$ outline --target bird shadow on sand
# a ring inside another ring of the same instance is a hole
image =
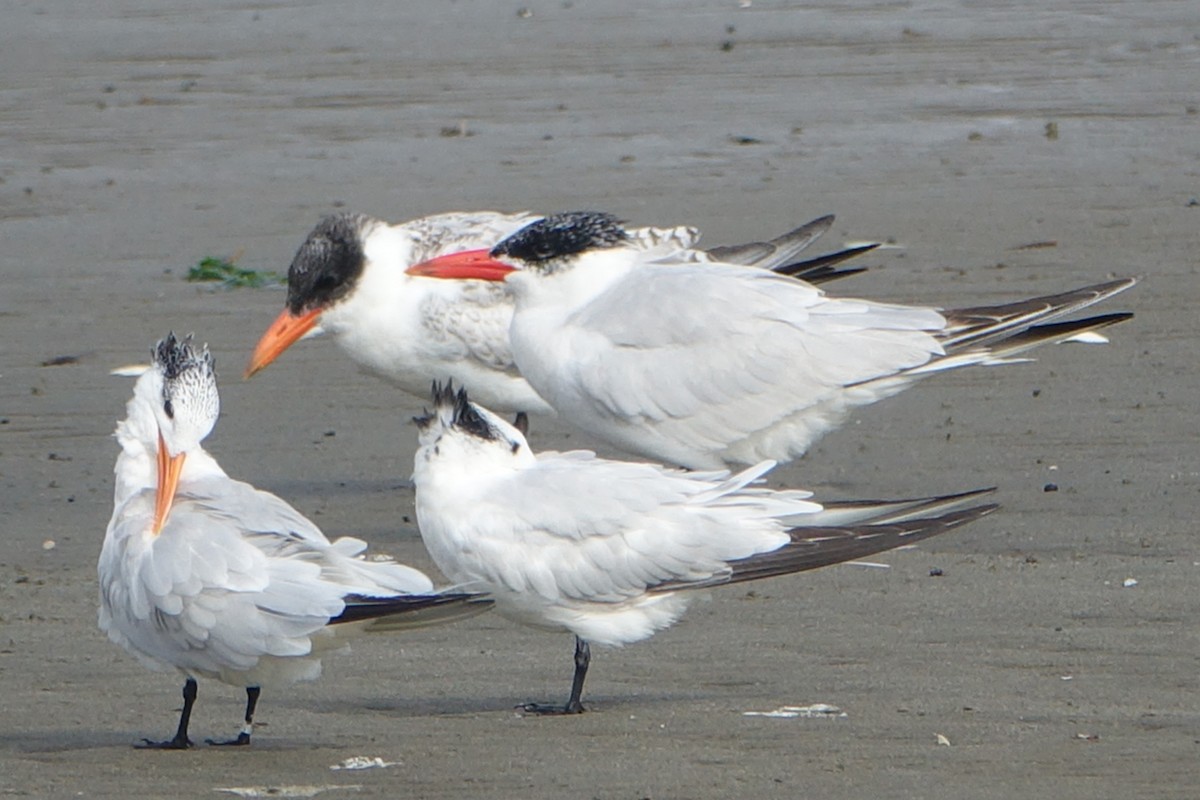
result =
[[[370,712],[405,718],[469,716],[498,713],[521,714],[521,705],[531,702],[552,705],[566,701],[567,687],[563,687],[560,692],[531,690],[526,697],[518,692],[507,695],[429,698],[381,697],[376,695],[353,698],[342,697],[303,704],[308,710],[320,713],[342,713],[349,706]],[[634,694],[584,694],[583,703],[588,712],[619,712],[626,713],[649,708],[666,708],[678,703],[714,703],[717,698],[694,692],[677,692],[643,693]]]
[[[437,719],[499,714],[540,718],[538,714],[523,714],[520,707],[524,702],[561,703],[566,698],[547,691],[523,697],[519,694],[430,698],[387,698],[376,695],[359,697],[341,697],[325,699],[283,700],[274,704],[281,714],[290,706],[318,714],[346,714],[349,709],[401,719]],[[83,729],[0,734],[0,751],[27,756],[35,760],[41,757],[53,758],[58,754],[108,750],[113,748],[133,750],[142,740],[142,735],[153,736],[164,731],[120,731]],[[626,714],[665,711],[677,704],[727,705],[716,696],[700,692],[663,691],[632,694],[613,694],[599,693],[583,698],[588,713],[603,714]],[[336,738],[280,736],[272,735],[267,722],[261,735],[256,737],[253,749],[257,751],[340,746]],[[197,745],[190,752],[216,751],[221,752],[240,751],[244,748],[207,747],[202,736],[194,736]]]
[[[340,479],[336,475],[312,479],[284,478],[268,482],[262,481],[258,484],[258,488],[267,490],[284,498],[303,497],[355,497],[385,495],[394,495],[398,497],[413,494],[413,485],[407,473],[378,479],[366,479],[347,477]]]
[[[71,730],[69,731],[41,731],[29,733],[20,733],[0,734],[0,752],[9,752],[33,755],[107,749],[114,747],[123,747],[130,748],[141,740],[137,735],[123,731]]]

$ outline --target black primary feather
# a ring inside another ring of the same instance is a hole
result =
[[[294,314],[300,314],[307,310],[328,306],[348,294],[362,273],[365,265],[365,257],[360,234],[368,219],[360,215],[347,213],[328,216],[320,221],[297,252],[289,268],[287,308]]]
[[[611,248],[628,241],[630,237],[617,217],[607,213],[581,211],[551,215],[535,222],[518,231],[494,247],[490,254],[494,257],[505,257],[531,264],[543,264],[581,253],[590,249]]]
[[[462,606],[467,609],[473,609],[478,613],[490,607],[493,602],[487,595],[462,592],[441,594],[417,594],[387,597],[372,597],[360,595],[349,595],[344,598],[346,604],[342,614],[330,619],[330,624],[354,622],[396,614],[416,615],[419,611],[445,606]],[[462,616],[470,616],[465,612]]]

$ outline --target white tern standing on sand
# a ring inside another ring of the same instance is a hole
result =
[[[330,543],[317,527],[280,498],[229,477],[200,445],[218,420],[219,402],[212,355],[170,335],[155,345],[152,365],[139,378],[115,435],[122,449],[117,461],[113,513],[98,562],[101,630],[151,668],[175,668],[184,674],[183,707],[175,737],[162,742],[144,741],[147,747],[178,749],[189,747],[188,727],[200,677],[246,688],[247,704],[243,727],[235,739],[210,744],[249,745],[260,688],[316,678],[321,672],[321,654],[344,647],[346,636],[365,630],[402,630],[471,616],[490,607],[488,599],[457,591],[435,592],[429,577],[395,561],[364,561],[365,542],[347,536]]]
[[[964,508],[986,491],[900,503],[851,503],[826,511],[804,491],[774,491],[754,485],[774,464],[766,461],[738,474],[685,472],[651,464],[606,460],[584,451],[535,455],[520,432],[498,416],[470,402],[465,392],[434,386],[433,411],[418,420],[421,440],[414,467],[417,515],[423,540],[437,565],[453,581],[491,594],[499,613],[525,625],[575,635],[575,670],[570,697],[564,706],[525,705],[535,713],[579,713],[592,644],[618,646],[642,640],[673,624],[684,613],[689,591],[797,572],[852,560],[943,533],[991,512],[993,504]]]

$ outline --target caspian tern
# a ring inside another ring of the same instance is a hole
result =
[[[569,700],[564,707],[524,706],[533,713],[578,713],[592,645],[619,646],[642,640],[673,624],[684,612],[689,591],[797,572],[857,559],[951,530],[995,510],[990,504],[961,508],[990,489],[958,496],[897,503],[844,503],[826,512],[803,491],[775,491],[753,485],[775,465],[767,460],[738,474],[687,472],[650,464],[605,460],[583,451],[534,455],[521,433],[498,416],[469,401],[465,391],[434,385],[434,410],[418,419],[420,446],[415,458],[416,507],[421,535],[435,563],[453,580],[489,592],[500,614],[532,627],[575,634],[575,671]]]
[[[121,447],[115,470],[114,510],[98,562],[100,590],[99,628],[152,669],[176,668],[186,676],[183,708],[175,737],[163,742],[144,741],[147,747],[178,749],[189,747],[188,724],[201,676],[247,688],[245,723],[236,739],[218,744],[249,744],[260,687],[316,678],[321,670],[321,654],[343,647],[349,633],[400,630],[464,618],[486,610],[491,602],[480,595],[448,590],[437,593],[424,573],[390,560],[364,561],[365,542],[349,537],[330,542],[316,526],[280,498],[229,477],[200,445],[218,418],[219,402],[212,355],[170,335],[155,345],[153,365],[139,378],[115,435]]]
[[[312,331],[328,332],[359,366],[417,396],[424,396],[431,380],[453,379],[471,387],[476,396],[497,410],[552,414],[552,409],[529,387],[514,367],[508,337],[513,302],[508,289],[488,281],[443,282],[405,273],[415,263],[452,252],[492,246],[541,216],[528,213],[454,212],[392,225],[364,215],[340,214],[324,218],[309,235],[289,268],[287,305],[259,341],[246,369],[246,378],[267,366],[294,342]],[[796,255],[830,227],[833,217],[822,217],[773,240],[713,249],[714,256],[695,248],[700,233],[693,227],[631,229],[629,245],[648,261],[666,257],[700,262],[716,256],[726,261],[799,275],[816,282],[862,271],[833,269],[835,264],[875,246],[864,245],[796,264]]]
[[[526,227],[485,254],[477,251],[443,256],[410,268],[417,275],[506,280],[517,302],[509,337],[521,376],[566,420],[608,443],[653,460],[700,470],[799,458],[817,438],[838,425],[852,409],[895,394],[922,377],[971,364],[1000,364],[1044,342],[1106,341],[1094,331],[1132,317],[1124,312],[1065,322],[1055,321],[1131,287],[1135,280],[1125,279],[1006,305],[946,311],[828,296],[807,283],[769,272],[716,263],[662,262],[646,267],[625,230],[611,215],[580,212],[549,216]]]

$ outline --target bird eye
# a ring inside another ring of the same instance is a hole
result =
[[[164,401],[163,407],[166,414],[168,418],[173,419],[174,417],[174,410],[172,401],[169,398]]]

